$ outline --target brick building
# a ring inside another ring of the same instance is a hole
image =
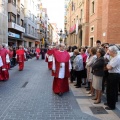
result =
[[[120,1],[118,0],[110,1],[112,0],[70,0],[66,10],[65,21],[65,31],[68,35],[67,40],[67,44],[70,45],[85,46],[93,46],[95,45],[95,41],[99,39],[100,40],[104,43],[108,42],[111,43],[120,44],[119,40],[120,38],[120,32],[119,34],[120,28],[120,21],[118,20],[120,16],[120,11],[119,7],[120,5]]]

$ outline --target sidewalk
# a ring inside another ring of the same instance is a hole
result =
[[[80,108],[82,112],[95,117],[102,120],[120,120],[120,95],[119,98],[119,102],[117,102],[117,109],[112,111],[112,110],[107,111],[103,108],[107,107],[104,105],[104,101],[105,103],[106,101],[105,93],[102,97],[102,99],[101,103],[96,105],[95,103],[94,105],[94,102],[91,98],[93,97],[89,97],[87,93],[86,95],[86,89],[84,87],[80,88],[75,88],[74,83],[72,83],[71,85],[70,83],[70,87],[73,93]],[[94,110],[95,108],[96,113],[94,115],[90,108],[92,107]]]

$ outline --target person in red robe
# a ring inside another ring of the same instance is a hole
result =
[[[38,60],[40,56],[40,53],[41,51],[39,47],[37,48],[36,49],[36,59]]]
[[[24,67],[24,50],[22,46],[20,45],[18,50],[16,50],[16,56],[17,54],[16,58],[17,56],[17,61],[19,65],[19,71],[22,71]]]
[[[64,44],[60,44],[60,49],[56,51],[54,51],[53,58],[53,65],[52,69],[54,72],[54,76],[53,87],[53,91],[54,93],[59,95],[61,96],[64,92],[68,92],[69,90],[68,78],[70,77],[70,72],[71,68],[70,57],[67,51],[64,51],[64,46],[65,48]]]
[[[0,43],[0,55],[2,59],[3,64],[0,68],[0,81],[5,81],[9,79],[9,75],[8,68],[7,64],[9,63],[9,56],[7,50],[4,48],[3,47]]]
[[[52,67],[53,55],[53,51],[51,47],[49,46],[48,50],[46,54],[46,62],[48,62],[48,67],[51,71]]]

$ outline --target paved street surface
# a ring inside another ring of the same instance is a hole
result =
[[[92,100],[86,95],[85,90],[84,88],[80,89],[78,89],[74,88],[73,84],[70,84],[70,88],[71,88],[70,92],[66,93],[61,97],[60,97],[56,95],[52,92],[52,87],[53,77],[51,77],[51,72],[48,70],[47,65],[44,61],[40,60],[37,61],[35,58],[26,62],[25,63],[25,67],[24,71],[18,71],[18,66],[15,67],[10,70],[10,77],[9,81],[5,82],[0,82],[0,120],[101,120],[109,120],[119,120],[120,118],[118,116],[120,105],[118,102],[118,106],[117,110],[113,111],[108,111],[107,110],[108,114],[93,114],[91,110],[90,109],[91,106],[94,106]],[[97,106],[101,106],[105,107],[102,100],[102,103],[99,105],[95,105]]]

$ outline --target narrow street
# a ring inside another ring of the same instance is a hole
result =
[[[80,107],[79,100],[79,95],[78,97],[79,91],[81,95],[83,95],[80,91],[74,89],[72,85],[71,86],[70,84],[71,88],[70,92],[66,93],[61,97],[60,97],[56,95],[52,92],[52,87],[53,77],[51,77],[51,73],[48,69],[46,64],[45,61],[39,60],[37,61],[34,57],[33,59],[26,62],[25,63],[25,67],[23,71],[18,71],[18,66],[15,67],[10,70],[10,77],[9,81],[4,82],[0,82],[0,120],[100,120],[96,117],[90,114],[87,110],[87,108],[84,112],[81,105]],[[116,119],[114,118],[109,120],[119,120],[119,119],[116,115]],[[76,92],[78,93],[75,95],[75,91]],[[77,94],[77,99],[76,101],[76,96]],[[113,117],[113,113],[111,112],[111,113]],[[80,98],[81,100],[84,98]],[[83,104],[83,100],[81,103]],[[84,108],[86,107],[88,106],[84,106]]]

